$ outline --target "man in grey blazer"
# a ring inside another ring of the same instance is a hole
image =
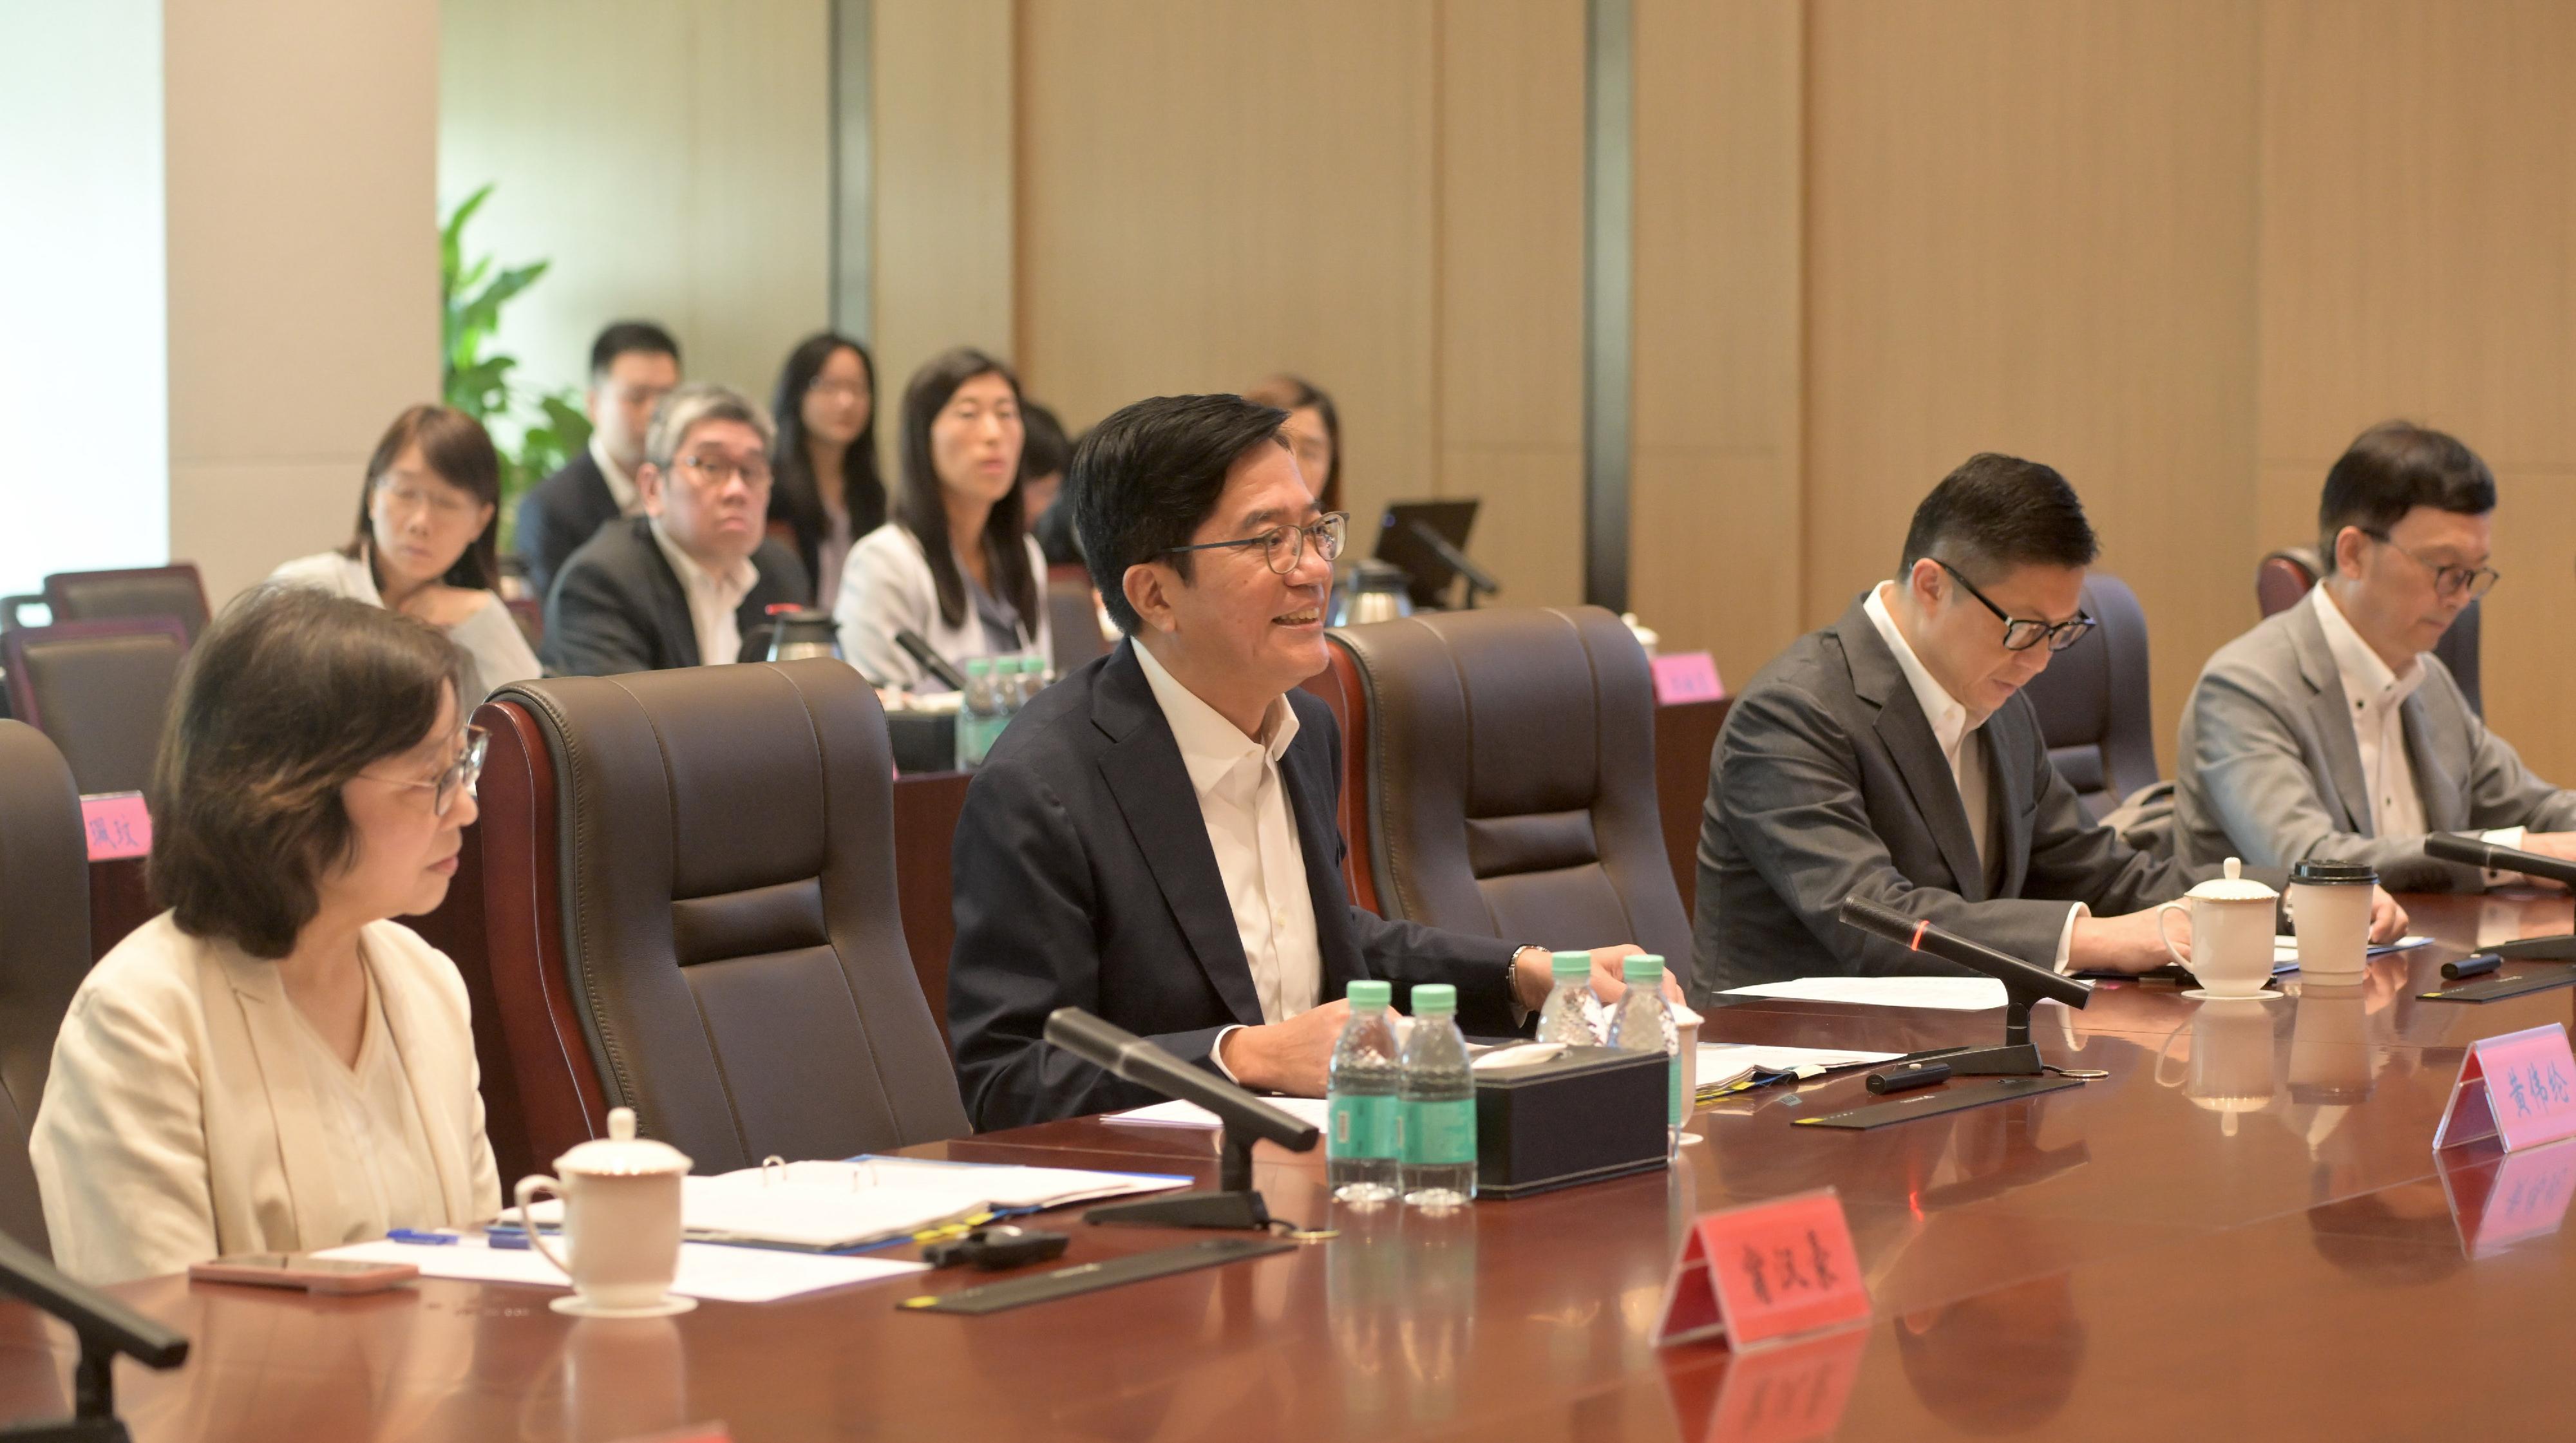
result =
[[[2576,796],[2533,775],[2509,744],[2486,728],[2432,648],[2457,615],[2499,579],[2489,561],[2496,494],[2491,470],[2468,447],[2442,432],[2391,421],[2364,432],[2330,470],[2320,506],[2320,550],[2331,571],[2304,601],[2268,619],[2215,654],[2196,683],[2181,730],[2176,800],[2178,851],[2198,862],[2233,855],[2271,867],[2310,859],[2369,863],[2387,887],[2402,890],[2473,889],[2505,878],[2425,857],[2422,842],[2431,831],[2456,832],[2576,860]]]
[[[1847,897],[1863,896],[2047,968],[2140,972],[2168,962],[2150,908],[2185,892],[2197,876],[2179,863],[2139,853],[2092,819],[2049,761],[2034,708],[2019,692],[2056,650],[2081,642],[2094,623],[2079,610],[2082,582],[2098,546],[2075,493],[2052,467],[1988,452],[1970,459],[1939,484],[1914,513],[1896,579],[1878,584],[1831,626],[1802,638],[1758,675],[1733,705],[1715,750],[1699,849],[1694,974],[1699,996],[1749,984],[1810,976],[1956,973],[1959,969],[1841,925],[1836,913]],[[2383,936],[2403,920],[2382,897],[2373,920]],[[2187,942],[2187,917],[2176,914],[2169,925]]]

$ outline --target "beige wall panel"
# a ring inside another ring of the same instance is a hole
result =
[[[1800,383],[1803,12],[1796,0],[1640,0],[1635,9],[1634,393],[1631,492],[1631,602],[1669,649],[1711,649],[1729,685],[1738,687],[1801,629]]]
[[[1581,0],[1443,0],[1439,10],[1437,426],[1440,448],[1438,494],[1482,498],[1471,551],[1504,584],[1502,603],[1561,606],[1582,600],[1582,355],[1585,11]]]
[[[1867,583],[1893,569],[1910,509],[1940,476],[1975,450],[2007,450],[2058,465],[2084,496],[2104,543],[2103,565],[2137,588],[2153,628],[2157,734],[2168,762],[2178,710],[2203,658],[2245,626],[2244,594],[2255,545],[2255,12],[2230,0],[2000,0],[1907,6],[1817,0],[1810,10],[1806,613],[1811,624],[1830,619]]]
[[[366,459],[381,428],[405,405],[438,395],[440,331],[435,220],[438,6],[431,0],[352,6],[333,0],[167,0],[164,21],[172,556],[198,562],[217,605],[285,560],[346,538]]]
[[[602,324],[628,316],[658,319],[679,338],[690,378],[724,382],[766,399],[788,348],[829,321],[830,131],[829,0],[443,0],[438,173],[442,209],[490,181],[499,187],[468,229],[468,250],[512,263],[551,259],[551,271],[506,310],[499,345],[522,361],[521,379],[539,389],[586,384],[587,350]]]
[[[953,345],[971,345],[1016,361],[1014,272],[1015,24],[1012,0],[874,0],[874,202],[873,309],[883,415],[893,418],[905,382],[924,361]],[[889,463],[899,455],[899,424],[881,424],[878,431]]]
[[[1422,495],[1434,487],[1435,34],[1429,1],[1334,0],[1291,7],[1201,4],[1191,0],[1026,0],[1020,24],[1019,330],[1027,385],[1078,430],[1125,403],[1159,393],[1240,389],[1273,370],[1297,370],[1336,395],[1344,427],[1346,503],[1369,519],[1389,496]]]
[[[2262,419],[2266,525],[2281,517],[2306,539],[2326,468],[2358,430],[2399,415],[2456,432],[2494,465],[2502,489],[2495,564],[2511,578],[2485,603],[2482,643],[2488,717],[2545,776],[2576,781],[2576,740],[2564,722],[2576,699],[2563,622],[2576,608],[2576,410],[2576,104],[2566,80],[2576,69],[2576,8],[2554,3],[2435,0],[2270,1],[2263,10]],[[2355,77],[2393,75],[2404,85],[2356,84]]]

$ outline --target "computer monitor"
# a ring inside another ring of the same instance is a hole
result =
[[[1463,554],[1480,502],[1472,499],[1393,502],[1386,508],[1375,549],[1375,557],[1402,568],[1411,579],[1409,595],[1416,608],[1435,608],[1447,605],[1448,592],[1458,572],[1449,559],[1414,529],[1417,523]]]

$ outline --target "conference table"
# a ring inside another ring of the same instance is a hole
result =
[[[2430,1138],[2471,1041],[2571,1019],[2576,987],[2475,1005],[2421,1000],[2445,961],[2478,944],[2569,929],[2563,895],[2407,899],[2433,946],[2376,958],[2363,984],[2329,989],[2285,977],[2278,1000],[2205,1005],[2168,986],[2104,984],[2081,1012],[2043,1003],[2031,1030],[2048,1061],[2111,1074],[2080,1087],[1857,1133],[1789,1123],[1870,1100],[1853,1072],[1741,1094],[1697,1112],[1672,1170],[1442,1214],[1342,1208],[1325,1196],[1321,1157],[1261,1147],[1255,1176],[1275,1215],[1336,1234],[1276,1255],[980,1317],[897,1311],[898,1300],[988,1280],[947,1270],[760,1306],[716,1304],[650,1323],[564,1319],[537,1288],[438,1282],[347,1300],[155,1278],[115,1291],[196,1340],[190,1362],[167,1375],[119,1364],[121,1409],[139,1439],[615,1439],[722,1419],[733,1438],[1383,1439],[2186,1437],[2556,1436],[2568,1426],[2563,1361],[2576,1340],[2576,1242],[2560,1227],[2576,1170],[2576,1141],[2506,1157],[2490,1142],[2435,1155]],[[1738,1354],[1717,1343],[1656,1349],[1651,1332],[1685,1225],[1709,1211],[1830,1186],[1840,1195],[1874,1302],[1865,1325]],[[1897,1051],[1991,1041],[2002,1015],[1741,998],[1711,1010],[1703,1039]],[[1084,1118],[911,1149],[926,1157],[1216,1175],[1213,1134]],[[14,1306],[0,1309],[0,1418],[68,1411],[69,1335]],[[1203,1234],[1088,1226],[1073,1209],[1038,1220],[1073,1233],[1068,1265],[1193,1241]]]

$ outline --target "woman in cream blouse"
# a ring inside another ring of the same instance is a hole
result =
[[[339,549],[291,560],[277,568],[270,580],[308,586],[417,617],[444,631],[468,656],[472,667],[460,690],[467,710],[500,685],[541,676],[542,667],[495,589],[499,575],[496,540],[500,463],[483,425],[468,415],[442,407],[421,405],[405,410],[385,433],[367,468],[353,538]]]
[[[58,1267],[99,1285],[174,1271],[216,1255],[314,1250],[382,1236],[393,1228],[476,1224],[498,1215],[500,1185],[486,1130],[464,987],[451,961],[391,918],[435,909],[455,872],[463,827],[473,822],[483,740],[461,723],[462,654],[433,627],[381,608],[297,587],[266,587],[235,604],[206,631],[189,657],[148,796],[155,827],[148,876],[166,912],[122,941],[89,974],[68,1008],[29,1145]]]

